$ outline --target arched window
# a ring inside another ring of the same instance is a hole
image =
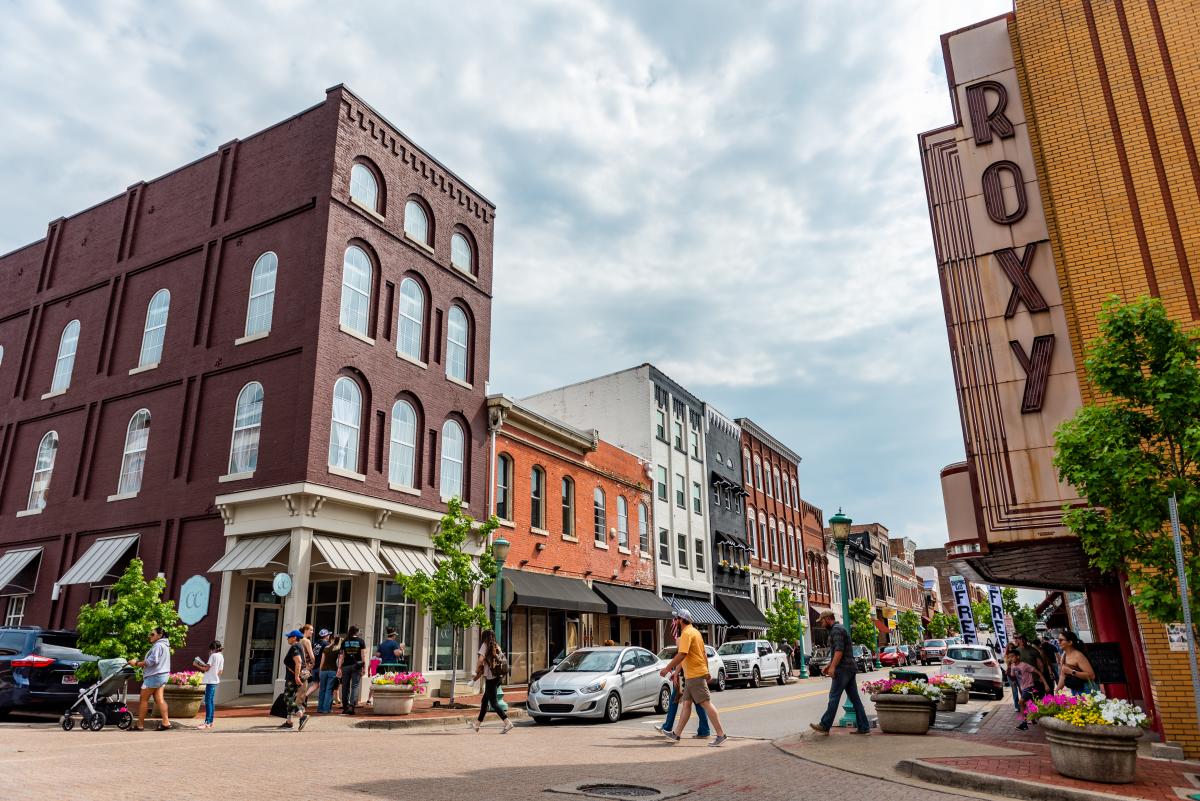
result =
[[[774,518],[769,518],[768,523],[769,534],[768,537],[768,561],[779,563],[779,544],[777,534],[776,526]]]
[[[346,249],[344,258],[340,316],[340,323],[344,327],[363,336],[367,336],[370,299],[372,286],[372,265],[368,256],[361,248],[352,245]]]
[[[456,231],[451,237],[451,264],[457,269],[468,274],[474,274],[474,257],[471,245],[466,236]]]
[[[237,396],[228,471],[230,474],[251,473],[256,469],[259,446],[264,393],[262,385],[255,381],[245,385]]]
[[[276,253],[268,251],[262,254],[255,262],[252,272],[246,320],[245,329],[245,336],[270,333],[272,323],[273,307],[278,260]]]
[[[785,477],[782,483],[784,505],[788,507],[792,506],[790,491],[790,486]]]
[[[594,490],[594,538],[597,543],[606,543],[606,499],[605,494],[602,488],[598,487]]]
[[[800,502],[800,497],[798,491],[798,485],[796,479],[792,477],[791,481],[793,508],[799,510],[801,509]]]
[[[775,489],[775,497],[782,500],[783,498],[783,494],[781,488],[780,473],[777,467],[773,469]]]
[[[138,359],[138,367],[151,367],[157,364],[162,357],[163,347],[163,342],[167,334],[167,315],[171,308],[171,293],[164,289],[159,289],[150,300],[150,305],[146,307],[146,327],[142,329],[142,352]]]
[[[780,563],[785,566],[790,566],[790,560],[789,545],[786,530],[786,524],[780,519],[777,528],[781,542],[780,559]]]
[[[128,425],[118,486],[116,495],[132,495],[140,492],[146,458],[151,417],[148,409],[140,409],[132,416]]]
[[[66,391],[70,386],[80,331],[80,324],[78,320],[72,320],[64,327],[61,336],[52,379],[51,393],[58,393]]]
[[[379,212],[378,199],[378,183],[375,175],[370,168],[361,163],[354,163],[351,172],[350,197],[359,204],[373,211]]]
[[[752,554],[757,555],[759,551],[758,544],[758,533],[754,509],[751,507],[747,507],[747,521],[750,549]]]
[[[333,396],[332,422],[328,462],[329,466],[357,473],[359,462],[358,454],[361,420],[362,395],[358,383],[345,376],[336,379]]]
[[[762,490],[763,488],[762,473],[762,467],[761,462],[758,456],[754,456],[754,484],[757,489]]]
[[[54,466],[58,444],[58,434],[54,431],[50,431],[43,436],[37,451],[34,470],[26,510],[40,510],[45,507],[50,482]]]
[[[467,382],[469,355],[469,326],[466,314],[460,306],[454,305],[449,309],[447,329],[447,352],[446,375],[463,382]]]
[[[408,488],[415,488],[415,461],[416,451],[417,417],[414,407],[406,400],[397,400],[393,405],[391,413],[391,427],[389,457],[389,483]]]
[[[574,536],[574,527],[575,515],[574,511],[575,495],[574,479],[564,476],[561,483],[561,497],[562,535],[567,536]]]
[[[462,426],[454,420],[447,420],[442,427],[442,447],[440,492],[443,499],[462,497],[463,489],[464,459],[464,436]]]
[[[747,485],[751,485],[752,481],[752,469],[750,452],[748,448],[743,448],[744,472],[744,483]]]
[[[531,506],[530,517],[530,528],[545,529],[545,474],[542,468],[536,466],[531,469],[530,494],[530,502]]]
[[[617,522],[618,546],[624,548],[628,549],[629,545],[628,516],[628,508],[626,499],[622,496],[618,496],[617,503]]]
[[[649,517],[648,506],[644,503],[640,503],[638,508],[639,540],[640,552],[650,554],[650,538]]]
[[[400,315],[397,336],[397,353],[419,362],[422,361],[425,305],[425,295],[423,289],[415,279],[408,277],[403,280],[400,286]]]
[[[426,211],[420,203],[414,200],[409,200],[405,206],[403,230],[407,236],[427,246],[432,246],[429,235],[429,225]]]
[[[511,496],[512,486],[512,460],[507,454],[502,454],[498,457],[496,466],[495,515],[499,518],[505,520],[512,520]]]

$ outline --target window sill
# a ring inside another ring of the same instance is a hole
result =
[[[562,537],[563,540],[569,542],[578,543],[579,539],[573,535],[567,534],[563,534]]]
[[[622,554],[631,555],[632,551],[628,548],[623,546],[618,546],[618,552]]]
[[[106,502],[114,502],[136,498],[138,496],[138,492],[129,492],[125,493],[120,493],[108,496]]]
[[[343,332],[351,336],[364,342],[369,345],[374,346],[375,340],[361,333],[349,328],[342,324],[339,324],[339,329]]]
[[[66,393],[67,389],[63,389],[61,390],[48,392],[39,397],[43,400],[60,396]]]
[[[506,528],[515,530],[516,526],[514,521],[513,521],[498,517],[497,521],[499,525]]]
[[[452,497],[442,496],[440,502],[448,504]],[[460,502],[461,508],[466,509],[470,509],[469,504],[465,502],[461,502],[461,497]]]
[[[474,283],[478,283],[478,277],[473,273],[466,271],[455,265],[451,261],[451,267],[456,274]]]
[[[473,385],[461,380],[448,375],[447,374],[446,379],[451,382],[469,390],[473,390]]]
[[[547,530],[535,527],[531,527],[530,530],[531,534],[539,536],[548,537],[550,532]]]
[[[128,371],[128,375],[132,376],[141,373],[150,371],[156,369],[159,365],[159,363],[155,363],[136,367]]]
[[[268,337],[271,331],[265,331],[257,333],[246,335],[235,340],[234,345],[239,346],[263,339]]]
[[[607,542],[603,542],[598,540],[593,540],[594,547],[598,549],[609,550],[609,546],[608,546]]]
[[[359,210],[369,215],[378,221],[382,222],[386,221],[385,217],[376,210],[368,206],[351,196],[350,199],[350,203]]]
[[[652,559],[652,554],[644,552],[640,552],[639,555],[639,559],[643,561],[648,561]]]
[[[256,471],[247,471],[245,472],[233,473],[220,476],[217,481],[220,483],[225,483],[249,479],[253,477]]]
[[[413,487],[389,482],[389,489],[393,491],[399,492],[419,497],[421,495],[421,491]]]
[[[343,477],[362,482],[366,482],[366,476],[364,474],[330,465],[326,467],[329,474]]]
[[[419,240],[413,237],[405,230],[404,235],[405,239],[422,249],[430,255],[434,255],[434,248],[426,243]]]
[[[423,369],[428,369],[428,364],[424,362],[397,351],[397,358],[407,362]]]
[[[37,515],[41,514],[43,510],[40,508],[35,509],[29,509],[18,511],[15,516],[19,518]]]

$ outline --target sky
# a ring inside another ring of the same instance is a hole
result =
[[[438,3],[148,2],[113,0],[95,4],[0,0],[0,98],[5,112],[0,141],[0,254],[42,237],[50,220],[76,212],[322,101],[326,88],[343,82],[496,204],[491,390],[518,397],[649,361],[731,417],[750,417],[802,456],[800,494],[830,515],[841,506],[857,522],[875,521],[930,548],[946,541],[938,471],[964,456],[916,140],[917,134],[952,121],[939,35],[1012,9],[1010,0],[739,2],[586,2],[579,0]]]

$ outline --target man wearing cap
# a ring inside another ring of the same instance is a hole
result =
[[[351,626],[339,650],[337,675],[342,681],[342,714],[354,715],[360,692],[360,679],[365,660],[366,642],[359,635],[358,626]]]
[[[717,710],[711,701],[708,687],[709,675],[706,651],[702,635],[692,624],[692,615],[685,609],[676,609],[673,622],[679,624],[680,632],[677,642],[677,653],[668,665],[660,670],[660,675],[665,676],[682,664],[684,677],[682,710],[674,730],[664,730],[663,734],[672,742],[678,742],[691,714],[693,704],[705,710],[718,736],[709,743],[709,747],[719,747],[728,739],[721,724]]]
[[[819,624],[829,630],[830,663],[822,670],[822,674],[833,679],[829,694],[828,706],[819,723],[809,723],[812,729],[822,735],[829,735],[843,691],[850,700],[856,716],[857,724],[853,734],[870,735],[870,725],[855,680],[857,669],[853,655],[850,635],[843,625],[837,623],[833,611],[826,611],[819,617]]]
[[[284,658],[285,682],[284,693],[287,711],[287,716],[284,723],[280,725],[280,729],[289,729],[293,728],[292,718],[296,713],[300,714],[298,727],[301,732],[308,722],[308,714],[297,701],[297,695],[304,682],[302,675],[304,660],[304,654],[300,641],[303,637],[301,630],[292,630],[286,635],[289,648]]]

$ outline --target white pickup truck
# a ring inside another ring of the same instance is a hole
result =
[[[724,643],[717,651],[723,662],[726,681],[730,683],[744,682],[750,687],[758,687],[763,680],[773,679],[780,685],[784,684],[789,670],[789,661],[787,655],[776,650],[768,640],[738,640]]]

